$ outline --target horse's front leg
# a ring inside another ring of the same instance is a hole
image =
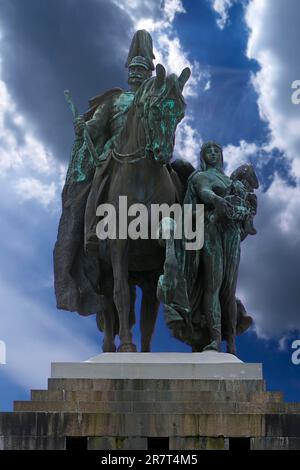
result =
[[[151,352],[151,340],[153,335],[157,317],[159,306],[159,302],[157,298],[157,292],[156,290],[157,286],[158,276],[149,277],[149,279],[146,279],[142,286],[142,295],[141,318],[140,322],[141,334],[141,352]]]
[[[132,340],[132,335],[130,325],[130,302],[131,298],[130,293],[130,289],[128,281],[128,240],[111,240],[110,243],[111,259],[113,271],[114,283],[114,293],[113,293],[115,305],[119,316],[119,334],[120,344],[117,352],[136,352],[136,347]]]
[[[165,304],[170,304],[173,300],[175,295],[178,279],[178,265],[175,248],[174,237],[176,227],[176,223],[173,219],[165,217],[160,224],[158,236],[159,236],[159,244],[164,247],[166,251],[164,267],[164,274],[159,277],[159,281],[157,285],[157,296],[158,300]]]

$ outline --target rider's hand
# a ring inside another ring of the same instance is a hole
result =
[[[74,128],[76,136],[81,137],[83,133],[86,124],[85,123],[84,117],[80,116],[76,118],[75,117],[74,124]]]

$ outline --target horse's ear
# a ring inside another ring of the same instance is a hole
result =
[[[166,75],[166,71],[163,65],[161,64],[157,64],[156,67],[155,87],[157,89],[162,88],[160,87],[164,84]]]
[[[183,89],[186,83],[190,77],[191,73],[191,71],[189,67],[186,67],[181,73],[178,79],[179,85],[182,92],[183,90]]]

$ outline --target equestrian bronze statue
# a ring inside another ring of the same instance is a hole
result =
[[[165,67],[159,63],[155,69],[152,39],[147,30],[136,31],[132,40],[127,60],[129,91],[113,88],[91,99],[89,110],[80,116],[69,91],[64,92],[74,118],[75,139],[62,196],[62,211],[54,253],[54,274],[57,308],[75,312],[85,316],[95,314],[98,327],[103,334],[102,352],[133,352],[137,350],[132,337],[132,328],[136,320],[136,288],[141,288],[141,309],[139,313],[141,336],[141,352],[150,352],[160,302],[163,304],[166,324],[175,338],[191,346],[192,351],[221,351],[221,341],[226,341],[228,353],[236,354],[235,337],[248,329],[253,323],[241,300],[236,297],[236,292],[241,244],[248,235],[255,235],[254,220],[257,209],[257,200],[254,190],[258,188],[258,179],[251,164],[240,165],[229,177],[224,170],[222,146],[211,141],[202,145],[198,170],[183,158],[172,160],[177,127],[184,117],[186,104],[182,93],[191,73],[187,67],[179,75],[166,73]],[[178,238],[178,228],[183,226],[189,212],[196,235],[201,235],[203,243],[195,249],[187,249],[186,231]],[[153,232],[152,207],[172,209],[167,218],[161,211]],[[199,206],[202,211],[202,227],[195,223]],[[176,214],[175,206],[180,209]]]

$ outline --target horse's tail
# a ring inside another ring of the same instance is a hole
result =
[[[185,193],[187,186],[187,182],[190,175],[196,170],[191,163],[184,159],[175,159],[171,164],[172,169],[176,172],[182,184],[184,189],[184,193]]]

